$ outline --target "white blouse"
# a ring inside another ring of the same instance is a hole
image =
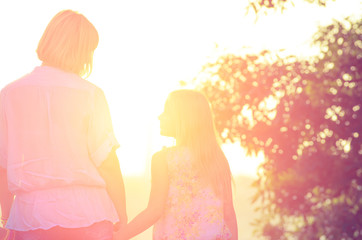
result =
[[[22,231],[38,229],[48,229],[55,226],[70,228],[84,227],[100,221],[107,220],[114,222],[118,221],[117,213],[106,190],[104,181],[96,170],[107,157],[111,150],[120,147],[114,135],[110,114],[106,99],[101,89],[72,73],[67,73],[53,67],[43,66],[36,68],[29,74],[7,85],[0,93],[0,167],[7,169],[9,189],[15,194],[15,198],[7,225],[9,229]]]

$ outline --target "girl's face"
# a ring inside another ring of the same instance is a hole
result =
[[[169,101],[166,101],[166,102],[163,113],[158,117],[160,121],[160,134],[163,136],[171,137],[175,137],[175,132],[176,134],[175,127],[175,122],[173,118],[172,110],[170,106]]]

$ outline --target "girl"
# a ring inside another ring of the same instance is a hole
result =
[[[119,240],[131,238],[154,224],[153,235],[153,240],[195,240],[238,239],[237,224],[232,198],[231,181],[231,173],[227,160],[217,142],[209,103],[201,93],[190,90],[179,90],[171,93],[166,101],[164,111],[159,117],[160,123],[161,135],[176,138],[176,147],[165,149],[153,155],[151,169],[152,179],[151,192],[147,208],[137,216],[123,229],[115,234],[115,239]]]

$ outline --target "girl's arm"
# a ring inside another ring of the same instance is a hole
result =
[[[124,228],[115,234],[115,239],[127,239],[131,238],[147,229],[151,226],[162,216],[167,197],[168,191],[168,173],[166,159],[166,151],[161,151],[153,155],[152,159],[151,168],[151,176],[152,180],[151,185],[151,190],[148,205],[146,209],[139,214]]]
[[[224,218],[228,227],[230,230],[232,235],[231,240],[238,240],[238,230],[236,216],[233,204],[232,192],[231,183],[228,186],[228,192],[227,190],[224,196]]]

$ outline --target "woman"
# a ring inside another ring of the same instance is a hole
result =
[[[161,135],[172,137],[176,138],[176,147],[167,148],[153,155],[151,168],[152,176],[151,192],[147,208],[137,216],[121,231],[115,234],[115,240],[128,239],[145,230],[154,224],[153,235],[153,240],[195,240],[238,239],[237,224],[233,205],[231,183],[231,172],[226,158],[217,142],[214,129],[214,125],[209,104],[205,97],[200,93],[192,90],[179,90],[171,93],[166,102],[164,111],[159,118],[160,122]]]
[[[58,13],[49,23],[38,45],[37,54],[43,65],[36,68],[29,74],[6,86],[0,93],[0,144],[1,198],[2,218],[7,228],[15,231],[17,239],[112,239],[114,223],[119,227],[127,223],[124,186],[115,150],[120,146],[114,136],[107,102],[101,89],[82,78],[89,76],[92,70],[93,53],[98,44],[98,34],[96,28],[82,15],[69,9]]]

